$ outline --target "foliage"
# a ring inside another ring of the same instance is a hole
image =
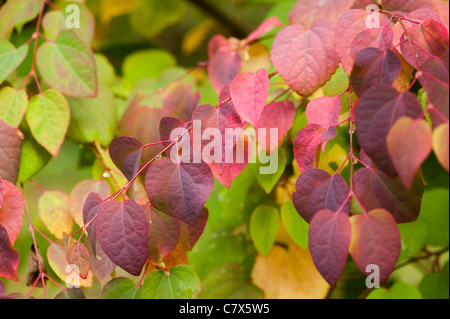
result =
[[[196,1],[93,1],[7,0],[0,8],[0,276],[0,298],[36,297],[126,299],[191,298],[448,298],[448,246],[449,42],[448,21],[443,0],[403,1],[307,1],[222,1],[226,10],[242,12],[236,21],[220,10],[209,10]],[[380,289],[365,288],[375,265],[379,272]],[[367,4],[379,4],[378,11],[366,11]]]

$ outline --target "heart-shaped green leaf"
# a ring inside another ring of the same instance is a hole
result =
[[[1,119],[12,126],[17,128],[22,120],[24,114],[28,105],[28,98],[26,92],[23,90],[16,90],[10,87],[5,87],[0,90],[0,119]]]
[[[10,42],[6,40],[0,39],[0,84],[21,64],[26,56],[28,51],[28,46],[26,43],[17,49]]]

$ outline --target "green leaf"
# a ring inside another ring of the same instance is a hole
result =
[[[234,262],[229,262],[220,267],[213,270],[202,280],[202,291],[198,297],[200,299],[261,299],[265,293],[262,290],[249,282],[250,278],[246,273],[245,269],[241,264]]]
[[[75,97],[95,97],[97,94],[97,74],[94,56],[89,47],[72,31],[62,31],[55,42],[47,42],[40,46],[37,53],[37,65],[44,81],[51,87],[59,91],[68,96]]]
[[[23,90],[16,90],[10,87],[5,87],[0,90],[0,119],[4,121],[12,126],[17,128],[21,122],[26,110],[28,103],[28,98],[26,92]]]
[[[449,299],[449,291],[448,280],[447,283],[444,275],[436,273],[430,273],[425,275],[420,284],[419,289],[424,299]]]
[[[279,212],[276,208],[263,205],[259,205],[253,212],[250,219],[250,235],[257,250],[260,254],[266,257],[269,253],[275,241],[279,226],[280,222]]]
[[[424,247],[428,234],[428,228],[425,224],[418,222],[411,223],[407,223],[398,225],[401,235],[402,250],[398,261],[399,262],[410,259],[416,255]]]
[[[428,226],[428,234],[424,245],[437,246],[449,246],[449,227],[448,229],[449,221],[449,190],[442,188],[433,188],[425,191],[422,200],[421,212],[418,218],[418,222],[423,223]]]
[[[98,81],[99,85],[104,85],[110,87],[114,85],[116,76],[115,73],[114,68],[105,56],[101,54],[95,54],[94,56],[96,61],[98,77]]]
[[[4,38],[15,26],[19,27],[25,23],[34,19],[38,14],[42,4],[43,0],[9,0],[1,7],[0,12],[0,38]]]
[[[0,38],[0,84],[22,63],[26,56],[28,52],[28,46],[26,43],[17,49],[8,41]]]
[[[148,274],[142,287],[141,295],[142,299],[190,299],[196,296],[201,291],[201,284],[197,274],[192,267],[185,265],[177,265],[167,272],[160,270],[155,270]]]
[[[135,31],[142,36],[149,38],[156,36],[169,26],[179,23],[183,18],[186,12],[187,7],[185,1],[175,0],[166,1],[154,0],[147,0],[143,1],[141,0],[131,15],[131,23]]]
[[[166,51],[158,49],[150,49],[146,50],[138,51],[129,55],[125,58],[123,66],[124,82],[126,88],[131,88],[140,80],[144,78],[157,78],[163,71],[176,65],[176,60],[171,54]]]
[[[291,200],[288,202],[284,203],[281,209],[281,219],[284,226],[286,230],[295,243],[304,249],[307,249],[308,245],[308,234],[309,224],[298,214]]]
[[[388,291],[383,288],[373,289],[365,299],[422,299],[422,295],[417,288],[407,283],[403,282],[396,282]]]
[[[97,98],[69,98],[68,100],[70,107],[70,124],[67,133],[67,137],[76,143],[83,144],[91,143],[98,140],[102,146],[107,147],[114,137],[117,124],[116,113],[116,105],[114,96],[111,90],[104,86],[100,85]]]
[[[41,145],[51,154],[56,158],[63,142],[67,131],[70,119],[70,111],[68,103],[63,95],[57,91],[52,89],[50,89],[42,93],[35,96],[30,100],[28,109],[26,113],[26,119],[32,133],[37,142]]]
[[[74,224],[73,219],[70,213],[70,199],[68,195],[61,191],[45,191],[40,197],[38,201],[38,211],[40,219],[52,234],[59,239],[63,239],[64,235],[70,233]]]
[[[280,148],[278,151],[278,156],[277,171],[273,174],[257,174],[257,179],[260,184],[266,192],[269,195],[273,189],[276,185],[284,172],[286,165],[286,154],[285,150]],[[265,167],[269,164],[261,164],[258,159],[258,171],[260,166]]]
[[[128,278],[123,277],[119,277],[113,279],[106,284],[103,289],[101,295],[100,299],[140,299],[140,291],[137,287],[135,282]]]

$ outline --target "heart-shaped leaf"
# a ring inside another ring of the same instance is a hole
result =
[[[131,137],[117,137],[110,143],[109,148],[109,153],[114,163],[124,174],[129,181],[137,174],[141,160],[142,153],[145,147],[137,140]]]
[[[10,280],[19,281],[18,274],[17,276],[17,271],[19,264],[19,253],[15,250],[10,241],[7,230],[0,223],[0,261],[1,259],[0,268],[0,276]]]
[[[203,233],[204,232],[209,215],[208,209],[205,207],[203,210],[201,215],[194,226],[180,221],[180,242],[187,250],[191,251]]]
[[[72,216],[70,213],[70,199],[68,195],[61,191],[45,191],[38,200],[38,210],[40,218],[50,232],[57,238],[62,239],[65,233],[71,233],[74,221]]]
[[[13,183],[16,183],[19,171],[21,160],[22,146],[24,137],[21,131],[17,129],[12,127],[8,124],[2,120],[0,120],[0,176],[4,179],[9,181]]]
[[[351,0],[327,0],[323,1],[307,0],[297,1],[297,2],[289,13],[289,20],[290,24],[300,24],[306,28],[310,28],[313,24],[321,19],[328,19],[334,22],[336,22],[342,14],[351,8],[353,1]]]
[[[262,255],[266,257],[271,250],[274,244],[278,230],[280,222],[280,218],[278,210],[276,208],[263,205],[260,205],[253,211],[250,220],[249,229],[250,227],[250,235],[257,251]]]
[[[26,43],[17,49],[8,41],[0,38],[0,84],[22,63],[26,56],[28,52],[28,46]]]
[[[22,226],[23,221],[24,209],[24,203],[22,195],[20,191],[10,182],[6,180],[2,180],[0,176],[0,224],[4,227],[8,234],[10,241],[12,245],[14,244]]]
[[[91,260],[89,252],[84,244],[81,243],[81,242],[70,239],[68,245],[66,249],[66,258],[68,263],[81,278],[87,279],[89,273]]]
[[[83,206],[83,220],[84,224],[91,222],[87,228],[87,231],[89,239],[94,256],[96,256],[96,246],[97,248],[96,241],[96,220],[92,221],[95,216],[97,216],[99,210],[103,202],[102,198],[96,193],[90,193],[87,197]]]
[[[17,128],[21,122],[27,108],[28,104],[28,98],[25,90],[16,90],[10,87],[5,87],[0,90],[0,119],[4,121],[10,125]]]

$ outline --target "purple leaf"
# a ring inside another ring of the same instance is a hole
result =
[[[93,219],[97,215],[100,208],[103,203],[102,198],[96,193],[90,193],[87,198],[83,207],[83,220],[85,225]],[[96,255],[96,222],[95,220],[86,228],[94,256]]]
[[[191,251],[194,246],[197,242],[205,229],[206,225],[209,215],[208,209],[205,207],[202,212],[201,216],[197,221],[195,225],[191,225],[180,221],[180,231],[181,229],[180,240],[181,244],[188,250]]]
[[[109,153],[114,163],[124,174],[129,181],[137,174],[139,167],[141,159],[142,153],[144,149],[143,145],[137,140],[131,137],[118,137],[111,141],[109,148]]]

